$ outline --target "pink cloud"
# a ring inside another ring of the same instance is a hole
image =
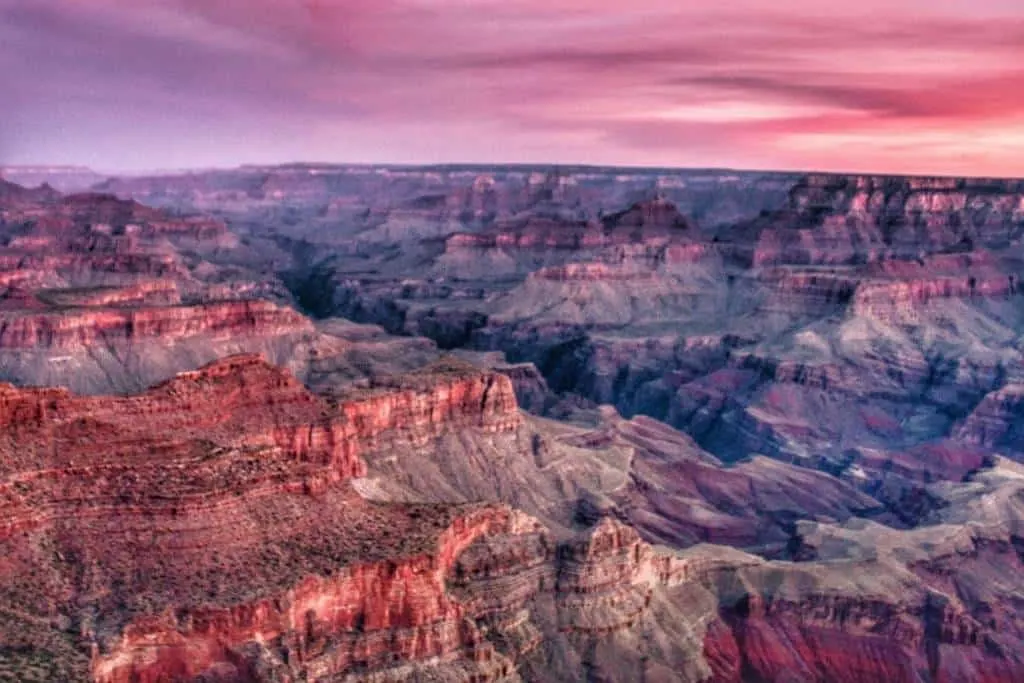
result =
[[[77,0],[0,0],[0,65],[10,77],[7,133],[0,131],[0,154],[16,159],[47,159],[145,167],[309,158],[370,161],[570,161],[644,164],[747,165],[1024,175],[1024,68],[1024,7],[1007,0],[885,3],[869,0],[838,10],[820,2],[740,0],[709,7],[658,0],[629,3],[522,0]]]

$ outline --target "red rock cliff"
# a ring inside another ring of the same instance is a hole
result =
[[[253,356],[237,356],[180,375],[139,395],[125,398],[80,397],[63,390],[0,387],[0,540],[4,603],[75,626],[78,653],[87,653],[92,679],[100,681],[172,681],[203,675],[228,680],[273,680],[277,677],[391,669],[404,663],[451,660],[483,681],[510,675],[512,665],[463,620],[463,608],[445,593],[444,580],[462,551],[484,533],[519,533],[535,524],[502,506],[388,505],[368,503],[348,488],[344,481],[365,472],[360,453],[398,439],[424,444],[449,428],[513,429],[519,418],[510,381],[503,375],[448,371],[428,373],[338,401],[316,397],[289,375]],[[38,645],[50,636],[19,630],[17,621],[0,623],[0,646]],[[74,655],[58,663],[86,677]],[[38,603],[43,584],[64,587]],[[40,557],[40,545],[56,550]]]

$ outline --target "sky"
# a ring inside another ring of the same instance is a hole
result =
[[[494,162],[753,168],[1024,177],[1024,3],[1020,0],[860,0],[840,3],[798,0],[0,0],[0,164],[72,163],[109,171],[206,167],[297,161],[392,163]]]

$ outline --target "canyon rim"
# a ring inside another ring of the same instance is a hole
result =
[[[1024,680],[1024,26],[1024,5],[1010,0],[869,0],[843,5],[797,0],[729,0],[719,3],[485,0],[0,0],[0,496],[0,683],[1016,683]]]

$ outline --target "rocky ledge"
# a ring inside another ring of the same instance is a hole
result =
[[[0,652],[17,652],[27,681],[46,644],[52,675],[63,680],[131,681],[189,680],[203,675],[225,680],[270,680],[273,676],[391,668],[398,663],[443,658],[485,672],[493,667],[478,634],[462,625],[461,608],[445,595],[443,579],[457,556],[481,534],[495,530],[513,532],[532,523],[502,506],[391,505],[367,503],[345,484],[366,469],[359,454],[397,439],[421,444],[455,426],[501,431],[515,424],[518,412],[508,378],[446,368],[339,400],[314,396],[290,375],[253,356],[236,356],[176,377],[140,395],[123,398],[75,396],[65,390],[0,387],[2,551],[4,580]]]

